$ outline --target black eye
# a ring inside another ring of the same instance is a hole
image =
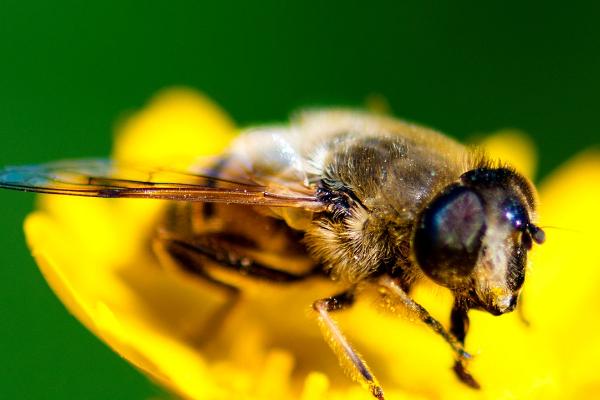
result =
[[[421,216],[415,233],[413,246],[416,259],[421,269],[431,278],[442,285],[451,287],[459,284],[464,277],[470,274],[476,264],[486,226],[484,209],[480,196],[471,189],[461,186],[452,186],[441,195],[432,201]]]
[[[502,203],[501,209],[503,214],[503,218],[511,224],[515,230],[523,231],[529,227],[529,219],[528,214],[525,208],[520,201],[511,197],[506,200]]]
[[[522,232],[521,239],[521,244],[528,250],[532,249],[533,240],[538,244],[544,242],[544,234],[541,229],[530,223],[528,212],[520,201],[514,198],[510,197],[503,202],[501,206],[502,217],[517,231]]]

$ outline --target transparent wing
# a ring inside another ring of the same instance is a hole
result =
[[[233,180],[211,169],[187,171],[172,170],[168,168],[130,165],[103,159],[83,159],[59,161],[45,164],[7,167],[0,170],[0,188],[49,194],[107,198],[139,198],[187,201],[230,203],[279,207],[299,207],[317,210],[323,206],[308,188],[300,188],[295,181],[286,185],[279,182],[274,186],[260,185],[252,181],[251,177],[237,176]]]

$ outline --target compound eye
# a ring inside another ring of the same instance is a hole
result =
[[[449,188],[442,194],[432,201],[422,214],[416,230],[413,243],[414,253],[421,269],[432,279],[443,286],[452,287],[460,285],[466,276],[470,274],[477,262],[484,232],[486,228],[484,208],[480,196],[471,189],[457,185]]]
[[[543,230],[530,222],[529,216],[527,211],[521,202],[514,198],[510,197],[504,201],[501,207],[502,216],[513,228],[515,231],[519,231],[522,233],[521,240],[522,245],[529,251],[532,247],[533,243],[542,244],[545,239],[545,234]]]
[[[503,214],[503,218],[510,223],[515,230],[523,231],[527,229],[529,225],[529,221],[528,214],[524,206],[517,200],[511,197],[510,197],[502,203],[501,209]]]

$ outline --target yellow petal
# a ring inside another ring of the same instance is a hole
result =
[[[158,94],[145,108],[128,119],[120,126],[114,143],[113,158],[141,164],[159,162],[176,166],[188,166],[199,156],[220,154],[235,134],[235,127],[228,115],[209,99],[195,91],[181,88],[166,90]]]
[[[181,310],[179,306],[197,304],[196,312],[203,314],[202,306],[212,299],[201,298],[198,291],[176,283],[150,260],[138,259],[143,266],[137,266],[138,272],[129,265],[133,260],[122,259],[120,263],[109,262],[110,257],[95,257],[86,242],[80,238],[79,232],[66,229],[58,222],[41,211],[30,215],[26,221],[25,230],[33,255],[50,285],[72,313],[93,332],[109,344],[117,352],[158,381],[174,389],[185,388],[187,392],[195,393],[194,398],[211,392],[210,381],[202,378],[206,374],[203,360],[195,350],[166,330],[163,323],[172,324],[172,329],[187,324],[193,310]],[[139,273],[134,284],[126,273],[126,269]],[[191,383],[207,381],[201,388]],[[154,300],[143,298],[151,295],[157,296]],[[161,305],[160,315],[153,315]],[[166,321],[162,318],[170,315],[170,320]],[[107,254],[115,249],[107,248]]]
[[[562,317],[570,321],[581,318],[581,312],[574,312],[574,306],[579,310],[583,307],[588,308],[587,296],[596,294],[600,276],[600,252],[596,251],[598,244],[598,226],[600,226],[600,214],[597,209],[600,204],[600,152],[588,152],[580,155],[562,167],[540,186],[541,201],[539,211],[540,219],[539,223],[545,230],[547,240],[542,246],[536,246],[533,256],[532,274],[535,278],[535,285],[528,289],[532,291],[531,297],[543,299],[544,304],[530,304],[544,311],[540,316],[546,318],[556,326],[563,325]],[[558,313],[562,319],[554,317]]]
[[[178,336],[190,335],[195,325],[201,325],[212,307],[219,307],[219,293],[210,295],[166,273],[149,254],[147,238],[164,204],[160,201],[87,199],[57,196],[40,196],[40,207],[45,211],[33,213],[26,221],[25,228],[29,244],[40,268],[53,289],[71,312],[91,330],[132,363],[172,390],[192,398],[206,397],[215,393],[215,387],[205,375],[205,363],[196,349]],[[218,107],[202,96],[186,90],[172,90],[159,95],[146,110],[131,118],[124,126],[117,140],[121,147],[115,152],[117,158],[135,162],[156,162],[177,155],[180,162],[189,165],[198,156],[223,149],[234,133],[231,122]]]
[[[561,373],[565,388],[574,392],[564,396],[572,398],[580,397],[579,391],[590,385],[597,387],[600,381],[596,372],[600,367],[600,321],[597,317],[600,300],[600,253],[598,249],[598,227],[600,223],[598,208],[600,201],[600,152],[587,152],[573,159],[541,185],[541,205],[540,209],[541,225],[545,227],[547,242],[536,248],[532,258],[531,282],[525,288],[526,298],[525,303],[527,312],[535,323],[534,328],[548,332],[549,348],[561,358]]]
[[[494,160],[501,160],[508,163],[517,169],[522,174],[530,179],[534,179],[537,160],[535,146],[526,134],[520,131],[512,129],[507,129],[498,131],[480,141],[478,144],[482,146],[490,157]]]

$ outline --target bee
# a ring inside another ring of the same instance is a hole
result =
[[[340,281],[346,289],[314,301],[312,307],[327,341],[343,364],[350,365],[350,375],[369,390],[376,399],[384,399],[384,391],[367,365],[350,344],[331,314],[352,306],[360,287],[369,286],[419,319],[447,342],[455,356],[454,373],[466,385],[479,389],[478,381],[467,370],[469,355],[463,347],[469,326],[468,310],[475,309],[499,315],[515,310],[524,280],[528,253],[534,243],[544,243],[545,232],[536,225],[536,189],[526,178],[507,165],[489,160],[481,151],[463,145],[435,131],[388,117],[351,110],[312,110],[298,114],[288,125],[249,129],[235,139],[228,150],[209,164],[179,170],[156,166],[140,166],[106,160],[71,160],[31,166],[7,167],[0,171],[0,187],[49,194],[110,198],[136,198],[172,200],[152,238],[153,249],[161,262],[173,264],[195,277],[223,288],[235,299],[241,289],[219,278],[208,265],[266,281],[291,284],[310,278]],[[450,290],[454,298],[448,330],[411,296],[411,288],[425,279]]]

